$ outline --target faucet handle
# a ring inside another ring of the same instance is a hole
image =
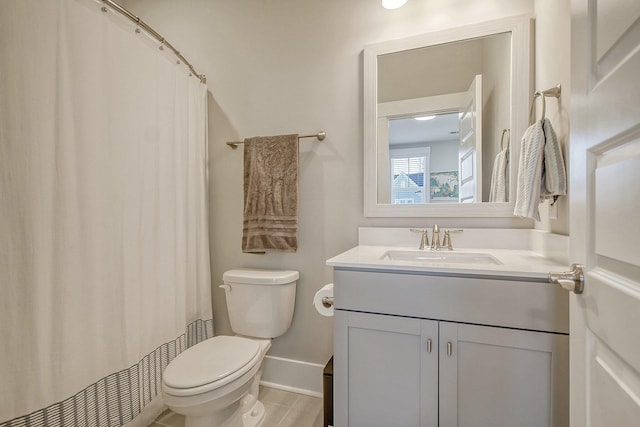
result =
[[[450,234],[450,230],[445,230],[442,242],[442,246],[447,248],[447,250],[453,250]]]
[[[428,229],[419,229],[411,228],[410,231],[413,232],[417,232],[421,233],[421,241],[419,246],[419,250],[424,250],[425,247],[429,245],[428,233]]]
[[[447,229],[444,233],[443,241],[442,242],[442,246],[446,246],[448,250],[453,250],[452,242],[451,238],[450,233],[460,233],[464,231],[465,230],[460,229],[456,229],[452,230]]]

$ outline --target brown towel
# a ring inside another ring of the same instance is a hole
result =
[[[291,252],[297,251],[298,187],[298,134],[249,138],[244,140],[244,215],[242,248],[243,252],[262,253],[266,250],[277,250]]]

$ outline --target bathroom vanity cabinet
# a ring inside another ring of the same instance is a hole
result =
[[[334,272],[335,312],[334,385],[334,422],[336,427],[383,426],[461,427],[568,426],[568,335],[567,294],[555,286],[539,281],[513,280],[503,277],[468,277],[344,269],[336,268]]]

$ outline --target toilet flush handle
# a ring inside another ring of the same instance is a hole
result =
[[[225,290],[226,291],[230,292],[232,290],[230,285],[224,284],[223,285],[219,285],[219,288],[221,288]]]

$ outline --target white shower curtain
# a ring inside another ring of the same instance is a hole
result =
[[[0,5],[0,426],[94,426],[147,425],[162,408],[159,398],[161,369],[181,350],[212,335],[206,180],[206,88],[174,56],[117,13],[101,11],[102,2],[90,0],[1,0]]]

